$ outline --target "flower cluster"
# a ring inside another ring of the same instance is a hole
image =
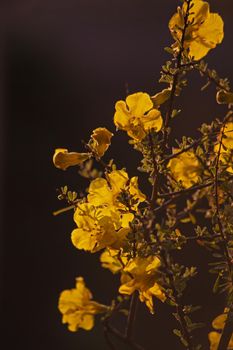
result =
[[[219,78],[215,70],[210,70],[204,61],[198,61],[223,40],[223,22],[220,15],[210,12],[209,4],[202,0],[182,0],[183,4],[171,18],[168,25],[175,42],[166,51],[172,55],[172,59],[162,66],[160,82],[166,84],[165,88],[151,94],[141,91],[128,95],[124,100],[116,101],[113,122],[117,130],[124,131],[129,140],[129,144],[140,153],[142,166],[137,168],[146,176],[129,176],[126,169],[119,168],[113,160],[107,161],[103,158],[110,146],[113,133],[105,128],[99,127],[93,131],[82,153],[72,152],[62,148],[56,149],[53,158],[54,166],[65,171],[70,166],[79,166],[79,174],[88,181],[85,194],[72,191],[68,191],[68,187],[62,188],[58,198],[67,201],[69,206],[59,210],[62,212],[73,209],[75,226],[71,234],[71,240],[75,248],[92,254],[97,253],[102,267],[117,275],[119,281],[117,296],[109,307],[93,301],[91,293],[86,287],[82,277],[76,278],[76,288],[61,292],[58,307],[70,331],[76,331],[80,328],[90,330],[94,324],[94,316],[101,314],[107,341],[111,349],[115,348],[111,341],[112,334],[127,346],[137,349],[142,347],[134,343],[132,331],[135,318],[137,299],[145,304],[151,314],[156,314],[155,298],[162,306],[167,303],[178,325],[173,331],[187,350],[197,350],[204,349],[194,331],[202,327],[202,323],[193,321],[193,312],[199,308],[190,303],[186,304],[183,294],[191,278],[198,275],[198,270],[186,259],[194,254],[194,249],[206,248],[209,253],[209,272],[216,275],[212,298],[217,291],[221,295],[226,294],[227,306],[223,315],[218,316],[212,323],[214,330],[208,336],[211,350],[233,349],[232,331],[233,299],[233,219],[233,112],[231,108],[233,104],[233,97],[228,80]],[[189,71],[197,70],[208,79],[204,89],[212,82],[216,85],[216,102],[229,108],[223,119],[215,118],[211,124],[203,124],[198,128],[199,137],[195,139],[183,136],[182,141],[174,140],[172,130],[175,124],[173,120],[182,111],[174,108],[176,100],[188,84]],[[114,317],[119,312],[127,315],[126,330],[122,333],[113,327]],[[147,178],[150,184],[150,192],[147,185],[141,192],[139,185]],[[176,261],[185,261],[184,265]],[[90,171],[93,176],[86,176]]]
[[[130,232],[130,223],[134,218],[134,213],[138,205],[145,200],[145,197],[138,188],[138,180],[136,176],[129,180],[128,174],[123,170],[114,170],[110,173],[106,173],[106,179],[102,178],[97,178],[91,182],[88,191],[88,195],[84,202],[78,205],[74,215],[74,220],[78,228],[72,232],[72,241],[76,248],[92,252],[95,252],[107,247],[114,248],[120,248],[124,246],[127,234]],[[129,195],[131,203],[133,202],[132,206],[128,207],[120,201],[120,196],[123,191]]]

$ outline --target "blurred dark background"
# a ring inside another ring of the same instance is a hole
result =
[[[93,292],[95,299],[102,302],[109,302],[114,298],[118,284],[117,279],[98,265],[98,257],[77,250],[71,245],[70,234],[74,226],[71,212],[53,218],[52,212],[62,206],[57,199],[56,189],[67,184],[73,189],[82,190],[87,184],[78,175],[74,168],[62,173],[52,165],[52,156],[55,148],[62,147],[75,151],[82,151],[81,139],[88,140],[91,131],[98,126],[105,126],[114,131],[113,119],[115,101],[126,96],[126,85],[130,92],[145,91],[153,94],[163,88],[158,82],[161,65],[170,58],[163,48],[172,42],[167,23],[180,1],[168,0],[159,1],[153,0],[35,0],[1,1],[0,5],[0,89],[1,93],[0,106],[0,153],[2,161],[1,183],[1,284],[2,332],[1,341],[6,349],[42,350],[106,349],[100,325],[91,332],[81,331],[72,335],[61,322],[61,317],[57,309],[57,302],[60,291],[74,287],[75,276],[84,276],[88,286]],[[200,94],[200,88],[205,82],[195,73],[191,84],[183,92],[177,104],[182,106],[182,112],[176,121],[176,137],[198,135],[194,130],[204,121],[209,122],[215,117],[223,115],[223,109],[216,105],[213,86]],[[152,318],[141,304],[136,329],[137,340],[148,349],[182,349],[177,338],[168,336],[175,324],[169,315],[170,309],[155,300],[157,318]],[[233,32],[233,2],[229,0],[210,1],[212,12],[220,12],[225,22],[225,38],[223,44],[209,53],[207,60],[211,67],[215,67],[221,76],[233,78],[232,62],[233,56],[232,42]],[[189,265],[200,264],[204,266],[199,279],[192,283],[187,293],[188,303],[193,296],[195,302],[206,305],[198,315],[204,321],[221,311],[221,299],[209,299],[210,284],[204,275],[206,252],[194,247]],[[130,175],[135,175],[140,156],[129,147],[126,135],[120,133],[114,138],[112,147],[106,158],[114,157],[119,166],[126,166]]]

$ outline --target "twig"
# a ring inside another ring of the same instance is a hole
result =
[[[107,323],[105,326],[107,331],[108,332],[112,334],[122,341],[124,343],[130,347],[131,349],[140,350],[146,350],[138,344],[134,342],[130,339],[129,339],[119,331],[115,328]]]
[[[129,315],[127,322],[127,327],[126,334],[123,334],[117,329],[109,323],[111,318],[120,310],[122,306],[125,301],[119,302],[108,317],[103,320],[104,331],[105,339],[107,344],[111,350],[116,350],[116,348],[112,341],[111,342],[110,334],[114,335],[120,340],[127,345],[132,349],[137,350],[145,350],[145,349],[135,342],[133,341],[132,337],[133,323],[136,310],[136,309],[137,296],[135,292],[132,297],[130,306]],[[133,296],[136,295],[136,297]]]
[[[166,146],[168,134],[168,129],[172,113],[174,100],[177,85],[179,76],[180,74],[180,70],[182,62],[182,54],[184,50],[184,45],[186,30],[188,26],[188,21],[189,13],[191,2],[190,0],[186,0],[187,4],[187,9],[184,18],[184,26],[183,30],[180,45],[180,49],[177,58],[177,66],[176,64],[177,71],[173,78],[173,80],[170,97],[167,112],[165,117],[164,130],[164,147]]]
[[[197,190],[205,188],[213,185],[214,183],[214,181],[212,181],[202,184],[196,185],[192,187],[187,188],[177,191],[167,193],[163,193],[158,195],[159,198],[176,197],[185,194],[193,192]],[[220,182],[219,180],[218,182]]]
[[[198,70],[201,74],[205,75],[208,79],[208,81],[212,82],[213,83],[219,88],[222,90],[226,91],[224,92],[229,92],[230,89],[225,86],[226,85],[221,84],[221,79],[213,78],[215,77],[211,76],[211,70],[209,69],[201,69],[200,64],[196,63],[198,64],[194,64],[193,67]]]
[[[221,237],[222,245],[224,252],[225,257],[227,262],[229,274],[231,278],[232,278],[231,273],[232,275],[232,265],[230,256],[228,250],[226,238],[224,232],[223,227],[220,216],[219,202],[218,189],[218,177],[219,163],[222,145],[222,142],[224,135],[225,124],[224,123],[221,136],[219,144],[219,147],[216,160],[215,169],[214,185],[215,195],[216,216]],[[232,279],[232,284],[233,284],[233,280]]]
[[[137,304],[138,298],[136,290],[132,295],[130,303],[129,313],[128,316],[126,329],[126,333],[125,335],[127,339],[132,339],[133,331],[133,327],[135,319],[136,314]]]
[[[227,349],[233,333],[233,317],[232,310],[231,308],[228,312],[227,318],[225,324],[220,340],[218,347],[218,350],[225,350]]]
[[[175,286],[173,275],[171,271],[169,266],[167,252],[161,246],[161,257],[166,270],[166,273],[168,277],[171,290],[172,290],[172,294],[176,305],[176,310],[179,318],[179,322],[181,327],[182,334],[184,338],[187,343],[187,348],[188,350],[192,350],[193,349],[191,336],[188,330],[187,325],[185,319],[185,315],[183,310],[183,306],[181,302]],[[157,243],[161,245],[161,243],[158,235],[156,233],[155,237],[157,241]]]
[[[219,205],[218,186],[218,178],[219,162],[221,151],[222,143],[224,135],[225,124],[224,123],[223,127],[219,145],[219,147],[216,160],[215,171],[215,195],[216,215],[217,221],[221,238],[222,247],[226,260],[227,263],[229,276],[231,280],[231,284],[233,285],[232,267],[232,263],[231,258],[229,254],[226,237],[224,233],[223,226],[221,221]],[[227,319],[229,319],[229,322],[226,322],[222,333],[218,347],[218,350],[223,350],[227,349],[227,347],[231,338],[233,331],[233,321],[231,320],[232,316],[231,314],[231,310],[230,309]]]
[[[149,135],[149,140],[151,151],[151,155],[153,163],[153,169],[154,167],[153,174],[153,183],[151,196],[150,201],[152,209],[153,208],[155,207],[158,191],[157,187],[158,183],[158,168],[154,151],[154,147],[153,140],[150,132]]]

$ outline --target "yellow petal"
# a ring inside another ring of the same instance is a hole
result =
[[[82,164],[83,162],[91,157],[91,154],[89,153],[84,153],[68,152],[68,150],[66,149],[58,148],[60,149],[56,149],[53,158],[53,162],[56,167],[60,169],[65,170],[70,166],[73,166]]]
[[[83,230],[85,229],[78,228],[73,230],[71,236],[71,240],[74,246],[78,249],[92,252],[93,253],[100,250],[104,248],[99,242],[101,242],[101,238],[97,236],[94,232]],[[97,239],[100,238],[99,240]]]
[[[101,254],[100,259],[102,267],[109,269],[113,274],[120,272],[123,268],[123,264],[122,266],[121,260],[118,259],[118,251],[114,250],[106,250]]]
[[[139,190],[138,183],[138,177],[132,177],[130,180],[129,188],[129,192],[130,194],[133,198],[136,203],[133,209],[136,208],[137,208],[138,204],[145,201],[146,200],[146,196]]]
[[[134,214],[132,213],[124,213],[126,214],[122,214],[121,217],[121,226],[124,228],[129,228],[129,223],[133,221],[134,217]]]
[[[111,190],[108,185],[107,181],[105,179],[101,178],[97,178],[91,182],[88,191],[89,193],[87,197],[89,202],[94,205],[97,206],[107,204],[112,205],[113,203],[113,194]]]
[[[130,230],[128,227],[124,227],[122,228],[116,232],[115,231],[114,241],[112,242],[105,246],[107,246],[113,249],[120,250],[118,249],[124,248],[124,247],[127,243],[126,238]]]
[[[92,205],[88,203],[83,203],[79,204],[74,213],[74,220],[77,225],[79,228],[83,228],[91,230],[95,227],[95,221],[96,211],[93,205]]]
[[[153,299],[152,295],[149,291],[148,289],[147,291],[139,292],[139,298],[141,302],[145,302],[145,303],[149,310],[151,314],[154,314],[154,310]]]
[[[155,108],[157,108],[164,103],[170,98],[171,93],[171,89],[170,88],[166,88],[168,89],[165,89],[151,97],[151,99],[153,102]]]
[[[221,335],[220,333],[216,332],[210,332],[208,335],[209,340],[210,344],[210,350],[217,350]]]
[[[114,194],[119,195],[120,193],[125,187],[128,181],[128,174],[123,170],[113,170],[111,173],[107,174],[106,175],[107,178],[110,184],[111,189],[113,193]]]
[[[85,314],[82,319],[82,323],[80,324],[80,328],[84,329],[85,330],[91,330],[94,326],[94,319],[93,315]]]
[[[226,124],[224,130],[224,134],[225,136],[222,141],[223,144],[227,149],[232,150],[233,148],[233,122],[230,122]]]
[[[199,25],[199,26],[208,18],[209,14],[209,5],[206,1],[200,0],[192,0],[193,7],[192,8],[190,11],[189,19],[190,21],[194,20],[194,25]],[[185,3],[183,7],[184,11],[186,12],[187,7],[187,3]]]
[[[189,49],[189,56],[194,58],[195,60],[199,60],[205,56],[206,56],[209,51],[212,48],[207,45],[207,42],[204,41],[198,37],[199,38],[197,38],[189,43],[188,45]]]
[[[110,131],[105,128],[98,128],[94,130],[91,136],[91,141],[89,142],[90,146],[98,157],[102,157],[106,151],[108,149],[111,142],[111,139],[113,135]]]
[[[115,124],[117,128],[121,129],[126,130],[129,128],[130,124],[129,119],[130,121],[130,114],[128,109],[127,108],[125,101],[121,101],[123,100],[116,102],[115,107],[116,111],[114,115],[114,124]]]
[[[156,297],[163,302],[166,300],[166,296],[163,292],[160,286],[156,283],[149,289],[149,290],[151,294],[152,294]]]
[[[130,112],[134,117],[138,117],[139,118],[141,117],[152,108],[153,108],[153,104],[150,97],[147,93],[139,92],[131,95],[127,96],[126,101],[126,103],[129,108]]]
[[[148,131],[153,130],[157,132],[161,130],[163,123],[163,119],[162,119],[160,111],[156,109],[152,109],[148,114],[143,116],[141,119],[142,124],[145,131]]]
[[[218,316],[213,320],[212,324],[213,328],[215,328],[217,330],[222,330],[224,328],[226,319],[227,319],[227,314],[222,314]]]
[[[119,289],[119,293],[122,294],[129,295],[133,294],[136,289],[134,282],[134,280],[133,279],[128,282],[121,285]]]
[[[175,13],[171,18],[169,22],[168,26],[174,39],[181,39],[182,32],[181,31],[179,28],[183,28],[184,24],[184,20],[180,13]]]
[[[141,142],[146,136],[146,134],[142,126],[140,125],[136,125],[138,126],[132,127],[127,131],[128,136],[135,140],[137,142]]]
[[[220,15],[216,13],[210,13],[208,17],[203,23],[198,30],[198,36],[202,38],[203,38],[204,42],[206,42],[206,45],[212,48],[213,48],[217,45],[215,44],[219,44],[222,42],[224,35],[224,23]]]

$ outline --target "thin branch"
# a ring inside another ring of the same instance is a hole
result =
[[[227,318],[225,324],[221,337],[218,347],[218,350],[225,350],[227,349],[233,333],[233,312],[231,308],[228,312]]]
[[[153,183],[151,196],[150,201],[152,209],[153,208],[155,207],[158,191],[157,187],[158,183],[158,168],[154,151],[154,147],[153,140],[150,132],[149,135],[149,140],[151,151],[151,155],[153,163],[153,169],[154,167],[153,174]]]
[[[222,79],[218,78],[219,77],[215,78],[211,75],[211,70],[209,69],[201,69],[200,64],[194,64],[193,67],[198,70],[201,74],[206,76],[210,82],[214,83],[216,86],[217,87],[226,92],[229,92],[230,89],[228,88],[223,84],[221,82]]]
[[[133,298],[134,294],[132,297],[130,306],[129,315],[127,322],[127,327],[126,334],[121,333],[120,331],[110,324],[110,321],[113,316],[120,310],[122,306],[125,302],[125,300],[122,301],[118,303],[112,311],[110,315],[102,321],[103,323],[104,332],[105,338],[107,344],[111,350],[116,350],[117,348],[113,343],[110,337],[110,333],[116,337],[131,348],[131,349],[138,350],[145,350],[145,349],[135,342],[133,341],[132,337],[133,323],[136,310],[136,308],[137,295],[134,293],[136,297]]]
[[[173,80],[170,97],[167,112],[165,117],[164,130],[164,147],[166,146],[168,134],[168,129],[172,113],[176,89],[180,73],[180,70],[182,62],[182,56],[184,49],[185,36],[188,25],[189,9],[190,11],[191,0],[186,0],[187,5],[187,9],[184,18],[184,26],[183,30],[180,45],[180,49],[177,58],[177,62],[176,66],[177,70],[173,78]]]
[[[174,278],[169,266],[167,252],[161,246],[161,255],[162,261],[165,267],[167,276],[168,276],[170,287],[172,291],[172,293],[176,306],[176,310],[179,318],[179,322],[181,327],[182,334],[187,343],[187,348],[188,350],[192,350],[193,349],[192,340],[191,336],[188,330],[185,318],[185,316],[182,303],[181,302],[175,286]],[[158,235],[156,233],[155,237],[157,241],[157,243],[161,245],[160,239]]]
[[[224,123],[221,136],[219,144],[219,147],[216,160],[215,171],[215,195],[216,215],[217,221],[221,238],[222,247],[226,260],[227,263],[229,276],[231,280],[231,284],[233,285],[232,266],[232,262],[228,249],[226,236],[225,236],[220,214],[218,190],[218,178],[219,162],[221,151],[223,140],[225,127]],[[227,320],[230,322],[226,322],[222,333],[218,347],[218,350],[223,350],[227,349],[227,347],[230,341],[233,331],[233,321],[231,320],[232,314],[231,316],[231,311],[230,309],[228,315]]]
[[[138,350],[146,350],[138,344],[134,342],[130,339],[129,339],[119,331],[115,328],[107,323],[105,326],[107,332],[113,335],[123,342],[124,344],[128,345],[131,349]]]
[[[126,334],[125,335],[127,339],[132,339],[133,333],[133,328],[136,314],[137,304],[138,298],[136,290],[132,295],[131,298],[129,312],[127,322],[126,330]]]
[[[172,192],[159,194],[158,197],[161,198],[175,197],[185,195],[183,194],[188,194],[195,191],[211,186],[214,184],[214,181],[212,181],[202,184],[196,185],[192,187],[187,188]],[[220,182],[219,180],[218,182]]]
[[[222,145],[223,138],[224,136],[225,125],[224,123],[223,127],[218,150],[215,167],[214,187],[215,193],[215,199],[216,213],[216,217],[219,228],[219,230],[221,237],[222,245],[227,263],[228,267],[229,275],[232,279],[231,273],[232,275],[232,264],[230,256],[228,250],[226,238],[224,232],[222,223],[220,215],[219,201],[218,188],[218,177],[219,163]],[[232,283],[233,285],[233,280]]]

